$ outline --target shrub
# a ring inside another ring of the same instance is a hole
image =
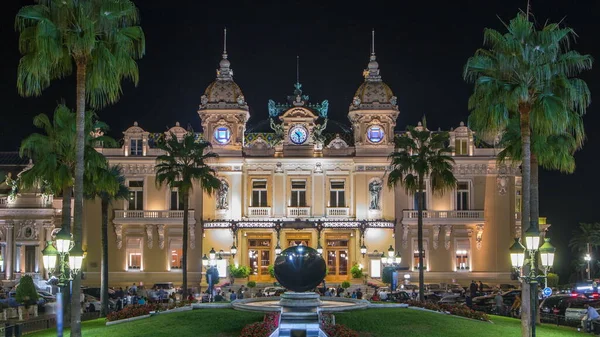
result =
[[[169,307],[164,306],[154,303],[150,304],[140,305],[130,305],[119,311],[109,313],[106,318],[109,321],[113,321],[136,317],[150,314],[151,311],[156,311],[165,310]]]
[[[269,265],[268,267],[268,271],[271,277],[271,278],[275,278],[274,266],[273,265]]]
[[[248,288],[252,288],[256,287],[256,282],[254,281],[249,281],[248,280],[247,285]]]
[[[26,275],[21,278],[18,286],[16,291],[15,300],[20,303],[28,307],[37,303],[38,296],[32,277],[28,275]]]
[[[359,337],[359,334],[355,331],[343,325],[337,324],[333,325],[327,326],[323,329],[326,334],[330,337]]]
[[[346,281],[343,281],[341,284],[341,286],[344,290],[350,287],[351,286],[350,282]]]
[[[552,287],[557,287],[559,283],[559,277],[557,274],[553,273],[548,273],[547,276],[548,287],[554,288]]]
[[[468,307],[464,305],[450,305],[446,304],[438,305],[433,303],[427,302],[424,303],[417,301],[410,300],[406,302],[410,306],[419,307],[434,311],[443,312],[453,315],[474,319],[476,320],[489,321],[489,318],[487,314],[483,312],[473,310]]]
[[[353,278],[361,278],[363,275],[363,270],[359,265],[355,263],[351,268],[351,270],[350,271]]]
[[[234,277],[235,278],[246,278],[250,275],[251,271],[250,267],[246,266],[241,266],[237,267],[233,264],[229,264],[229,270],[230,276]]]

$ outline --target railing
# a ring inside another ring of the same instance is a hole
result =
[[[115,210],[115,218],[141,219],[154,218],[165,218],[182,219],[184,215],[184,210],[155,210],[151,211],[145,210]],[[194,210],[189,210],[188,216],[190,219],[194,217]]]
[[[309,207],[288,207],[287,210],[287,216],[290,217],[309,217],[311,208]]]
[[[271,207],[248,207],[248,216],[251,217],[270,217],[271,215]]]
[[[327,217],[349,217],[350,211],[350,209],[346,207],[328,207],[326,211]]]
[[[484,210],[459,210],[441,211],[437,211],[423,210],[423,218],[444,218],[467,219],[478,219],[484,217]],[[404,218],[414,219],[418,218],[418,210],[406,210],[402,212]]]

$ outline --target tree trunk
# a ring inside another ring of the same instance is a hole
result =
[[[62,217],[61,228],[70,233],[71,223],[71,209],[72,191],[72,187],[69,183],[65,183],[62,189]],[[64,325],[66,326],[70,325],[70,305],[64,305],[62,310],[63,314]],[[70,295],[68,291],[64,291],[64,289],[68,289],[68,283],[63,289],[60,295],[63,299],[63,303],[69,303]],[[56,257],[59,259],[61,257]]]
[[[76,80],[76,158],[75,172],[74,193],[75,204],[74,202],[74,215],[73,238],[75,242],[75,247],[81,248],[82,240],[83,197],[84,154],[85,140],[85,98],[86,72],[87,60],[76,60],[77,69]],[[72,284],[71,313],[71,337],[81,337],[81,315],[80,288],[81,280],[80,275],[79,271],[73,278]]]
[[[183,218],[183,228],[182,257],[182,290],[183,288],[182,296],[184,301],[187,297],[187,292],[188,288],[187,283],[187,271],[188,249],[188,236],[189,226],[188,222],[189,210],[189,191],[182,191],[184,213]]]
[[[531,133],[530,128],[530,113],[531,107],[527,104],[522,104],[519,106],[520,120],[520,126],[522,145],[522,186],[523,198],[521,220],[521,234],[522,242],[525,242],[525,232],[531,224],[530,214],[531,206],[531,160],[530,137]],[[530,316],[531,304],[530,286],[526,282],[522,282],[522,304],[521,317],[522,337],[527,337],[531,336]],[[528,269],[524,268],[523,272],[528,273]]]
[[[425,290],[424,283],[424,268],[423,249],[424,251],[423,242],[423,212],[425,197],[423,191],[423,177],[420,175],[418,179],[419,186],[418,197],[418,235],[419,265],[419,301],[423,303],[425,299],[424,294]]]
[[[532,221],[536,221],[539,225],[539,216],[540,218],[539,209],[539,166],[538,161],[536,156],[532,152],[531,157],[531,211],[530,211]],[[538,297],[536,293],[532,298],[533,303],[532,304],[535,308],[539,308]],[[540,310],[536,310],[536,324],[541,324]],[[537,287],[543,287],[541,284]],[[537,259],[537,255],[535,258]]]
[[[109,276],[108,269],[108,207],[109,203],[107,198],[102,198],[101,203],[102,220],[101,229],[102,256],[101,261],[101,306],[100,317],[105,317],[109,311],[108,302],[109,304],[108,287]]]

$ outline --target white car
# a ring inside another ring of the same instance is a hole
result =
[[[162,289],[167,292],[168,297],[169,296],[174,293],[176,293],[176,290],[172,282],[164,282],[160,283],[155,283],[153,287],[153,289],[160,290],[158,289]]]
[[[278,294],[285,292],[285,288],[281,287],[266,287],[263,292],[265,295],[266,296],[275,296]]]

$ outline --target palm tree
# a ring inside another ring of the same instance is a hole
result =
[[[19,35],[19,49],[22,55],[18,68],[17,79],[17,89],[22,96],[38,96],[50,85],[51,81],[71,75],[74,67],[76,72],[76,98],[77,126],[75,153],[76,153],[76,167],[74,189],[74,224],[73,233],[76,246],[81,249],[81,240],[83,204],[84,149],[85,145],[84,125],[86,106],[86,100],[94,107],[101,107],[118,101],[122,92],[121,83],[123,79],[130,79],[137,85],[139,77],[136,60],[142,57],[145,51],[145,38],[142,29],[137,25],[139,21],[138,11],[133,2],[129,0],[91,0],[87,1],[69,0],[60,1],[44,0],[35,0],[36,4],[22,7],[16,15],[15,27]],[[73,319],[72,336],[77,337],[81,335],[79,311],[80,277],[76,275],[73,281]]]
[[[21,176],[21,183],[24,188],[30,188],[42,186],[55,194],[62,194],[62,222],[61,227],[69,231],[71,226],[71,200],[76,162],[75,147],[76,121],[76,114],[62,103],[56,109],[52,120],[45,114],[36,115],[33,122],[36,127],[43,129],[44,133],[34,133],[23,140],[20,149],[20,156],[28,156],[34,163],[32,168],[24,172]],[[90,168],[105,166],[105,158],[92,147],[92,137],[88,136],[85,151],[86,166]],[[90,135],[91,130],[107,128],[105,124],[94,120],[94,114],[88,113],[85,119],[86,136]],[[106,137],[95,140],[111,141]]]
[[[529,19],[529,15],[521,12],[505,26],[507,33],[503,34],[495,30],[486,28],[484,32],[484,48],[478,49],[465,65],[463,75],[466,80],[474,83],[474,91],[469,100],[469,123],[472,129],[482,134],[496,134],[503,131],[512,117],[519,118],[522,149],[522,186],[523,198],[522,221],[523,225],[522,237],[529,226],[537,226],[537,219],[531,216],[531,129],[541,136],[564,132],[570,133],[568,119],[572,112],[583,115],[590,102],[590,93],[586,83],[582,80],[575,77],[585,70],[591,69],[593,60],[590,55],[582,55],[570,48],[570,43],[576,34],[569,27],[561,28],[558,24],[548,23],[538,30]],[[525,283],[523,287],[522,318],[522,333],[528,336],[530,301],[529,288]]]
[[[388,187],[393,188],[399,183],[405,190],[407,194],[411,194],[417,196],[418,222],[419,277],[419,295],[420,301],[424,301],[423,231],[423,210],[425,202],[425,179],[429,178],[432,192],[442,194],[456,186],[456,179],[453,174],[453,165],[454,161],[451,155],[452,150],[449,146],[449,134],[445,132],[431,133],[425,125],[415,128],[410,126],[407,132],[395,138],[395,150],[390,156],[392,169],[387,180]]]
[[[591,253],[592,249],[597,251],[600,246],[600,223],[580,223],[578,229],[573,231],[571,239],[569,241],[569,246],[573,252],[581,256],[586,253]],[[574,262],[578,260],[581,264],[585,262],[579,259],[575,259]],[[590,269],[590,274],[593,275],[593,274]],[[588,267],[586,265],[584,269]],[[583,276],[583,269],[582,271],[581,271]]]
[[[217,158],[217,154],[210,152],[210,143],[201,140],[197,142],[194,133],[189,132],[179,141],[173,132],[162,142],[158,143],[158,148],[166,153],[157,157],[156,174],[156,183],[160,186],[166,184],[172,189],[177,189],[179,193],[179,197],[183,204],[184,215],[183,220],[183,240],[182,269],[183,279],[182,285],[184,299],[187,292],[187,268],[188,234],[189,195],[193,188],[194,182],[198,181],[202,190],[208,194],[212,194],[220,188],[221,182],[216,176],[216,172],[207,164],[210,159]]]
[[[125,178],[119,165],[100,168],[94,172],[86,171],[86,173],[90,172],[92,174],[86,174],[85,186],[86,198],[93,199],[99,198],[101,203],[101,215],[102,219],[101,228],[102,255],[101,266],[101,308],[100,313],[101,317],[105,317],[108,313],[108,281],[109,277],[108,268],[108,222],[109,218],[108,214],[109,206],[113,201],[118,200],[127,199],[129,195],[129,190],[125,183]]]

